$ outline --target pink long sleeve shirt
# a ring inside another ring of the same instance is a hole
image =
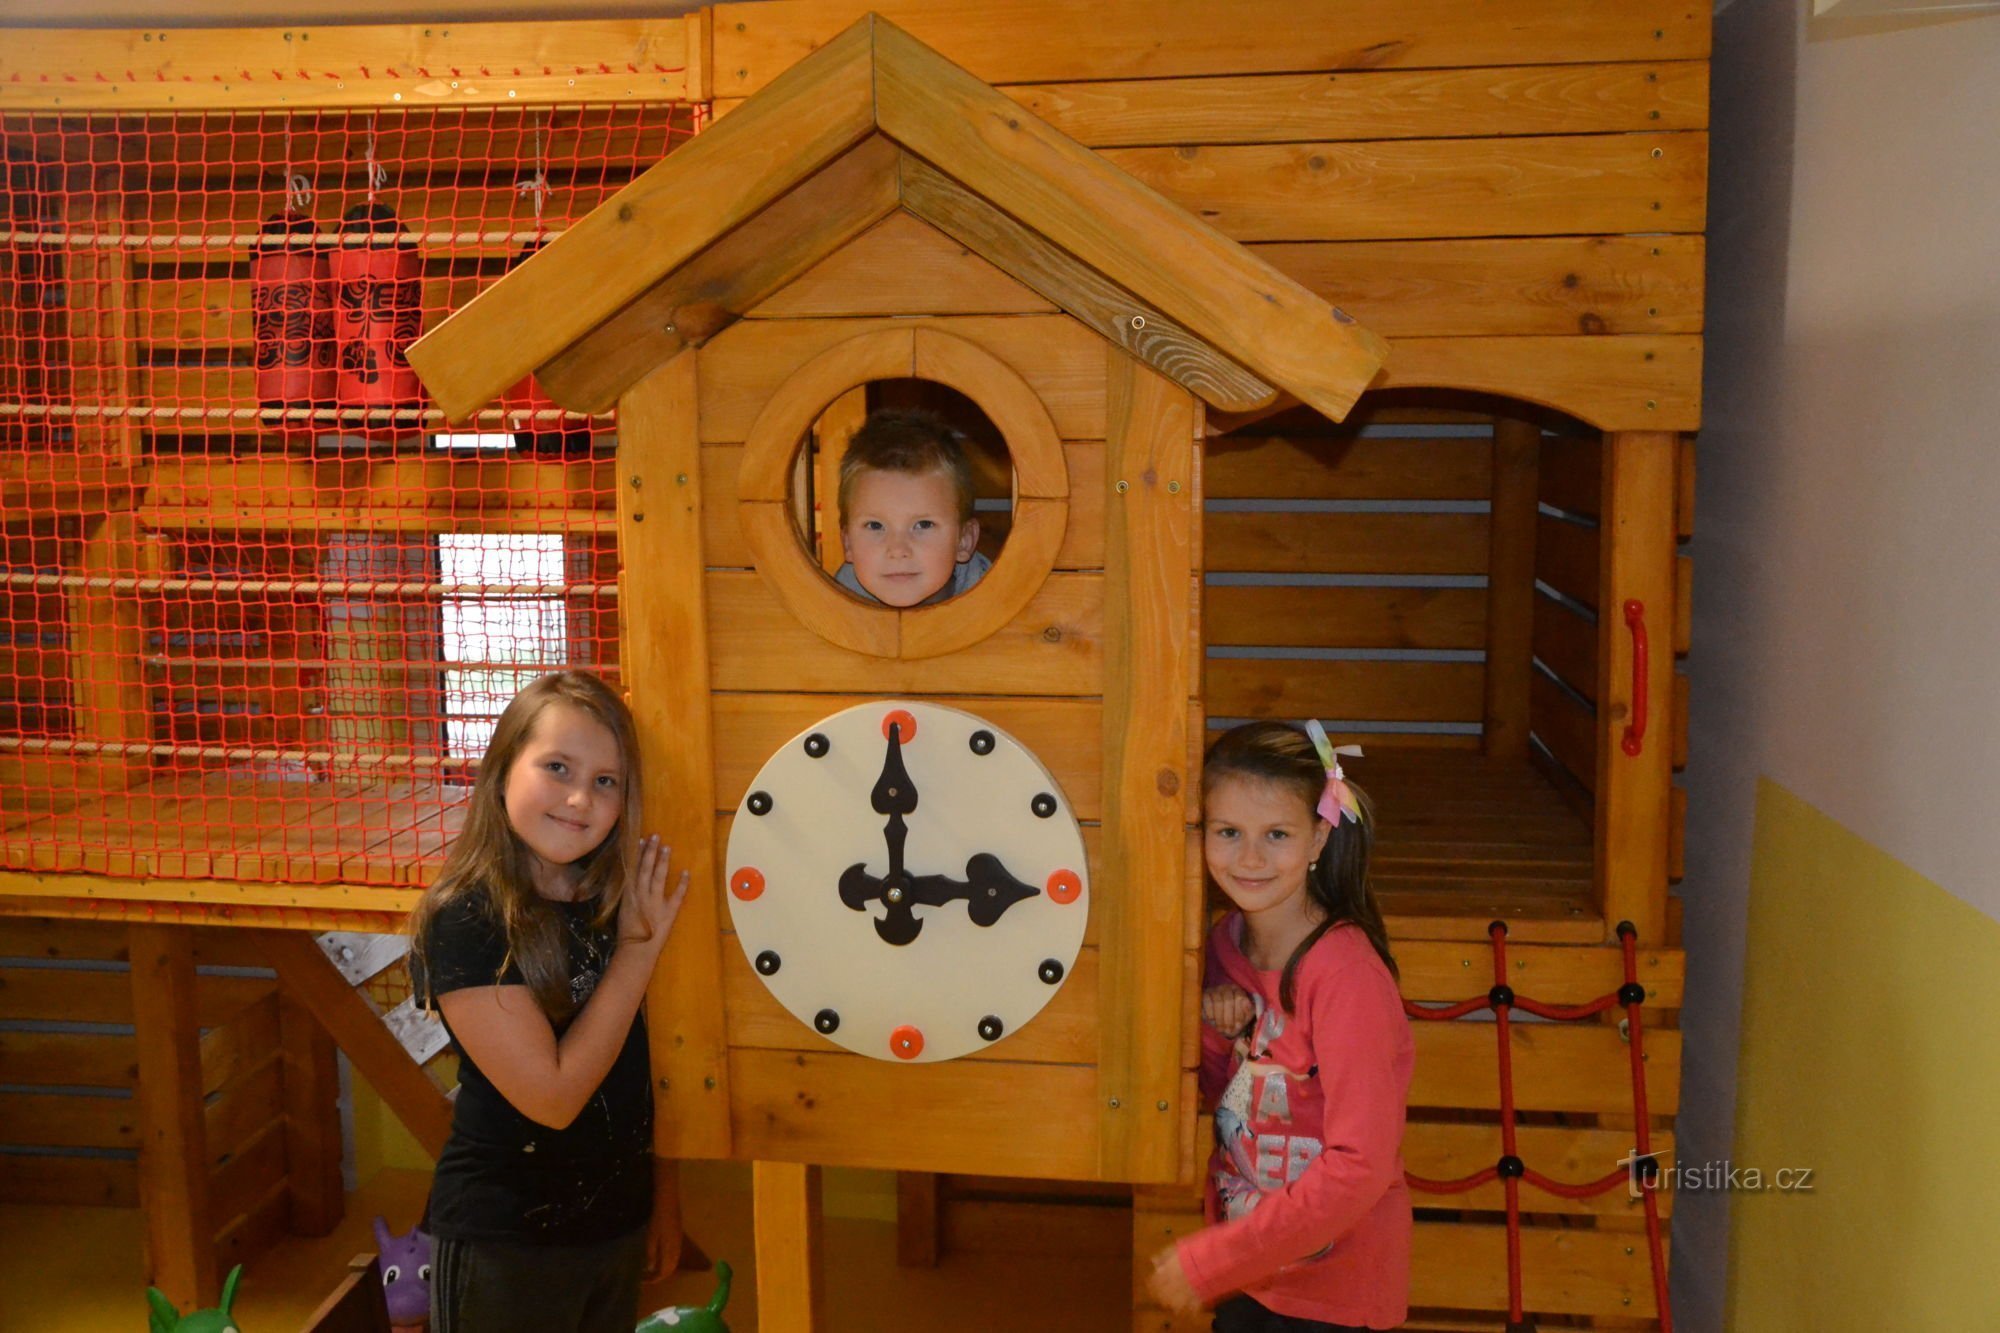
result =
[[[1249,1039],[1237,1042],[1203,1024],[1202,1092],[1216,1112],[1216,1147],[1210,1163],[1205,1210],[1210,1226],[1178,1243],[1179,1258],[1194,1289],[1211,1304],[1239,1290],[1279,1314],[1382,1330],[1401,1324],[1407,1315],[1412,1217],[1400,1150],[1415,1049],[1395,981],[1359,928],[1341,925],[1326,932],[1303,959],[1295,976],[1295,1013],[1288,1015],[1279,1006],[1281,972],[1254,968],[1241,949],[1242,917],[1233,911],[1216,924],[1208,940],[1205,986],[1234,983],[1250,994],[1258,1015]]]

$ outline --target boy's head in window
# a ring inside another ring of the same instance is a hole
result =
[[[980,525],[974,516],[972,473],[958,432],[932,413],[903,410],[879,410],[870,414],[851,440],[841,464],[838,499],[843,551],[848,564],[838,581],[885,605],[903,608],[946,599],[968,589],[991,565],[976,553]]]

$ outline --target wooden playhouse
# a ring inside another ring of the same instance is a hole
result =
[[[326,1225],[330,1034],[428,1144],[441,1142],[447,1103],[376,1012],[396,1009],[393,948],[368,961],[450,838],[482,717],[533,671],[574,662],[616,675],[642,720],[656,816],[700,885],[661,970],[653,1026],[662,1155],[755,1160],[762,1311],[770,1328],[814,1325],[813,1167],[842,1163],[902,1171],[906,1252],[935,1253],[941,1222],[1067,1180],[1131,1202],[1135,1263],[1191,1224],[1205,1132],[1192,1089],[1203,888],[1193,806],[1205,736],[1235,718],[1318,716],[1369,751],[1352,769],[1382,809],[1379,876],[1410,1002],[1444,1006],[1512,987],[1511,1023],[1422,1022],[1406,1160],[1419,1188],[1413,1327],[1495,1328],[1506,1313],[1618,1327],[1662,1322],[1658,1221],[1672,1197],[1540,1189],[1607,1179],[1639,1143],[1670,1154],[1681,972],[1666,888],[1678,862],[1690,432],[1698,424],[1707,18],[1700,8],[1514,1],[1468,13],[1382,4],[1196,6],[961,6],[776,0],[659,22],[40,35],[0,57],[8,145],[7,700],[0,722],[0,954],[100,960],[84,973],[6,964],[6,1083],[132,1086],[122,1119],[58,1093],[0,1093],[0,1142],[33,1150],[12,1191],[142,1202],[162,1283],[186,1301],[276,1231]],[[1080,829],[1090,909],[1044,1008],[955,1061],[871,1060],[775,999],[763,959],[732,940],[732,836],[789,741],[875,699],[950,704],[1031,753]],[[975,441],[993,573],[965,597],[908,613],[864,606],[833,587],[828,478],[863,410],[909,400],[956,414]],[[302,174],[320,193],[306,251],[392,251],[429,332],[408,356],[432,398],[281,392],[257,372],[271,241],[259,226]],[[397,210],[395,245],[337,227],[343,203]],[[134,1035],[46,1032],[83,1005]],[[1138,1302],[1135,1328],[1177,1326]]]

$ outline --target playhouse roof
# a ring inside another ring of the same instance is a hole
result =
[[[792,279],[898,208],[914,213],[1221,410],[1241,413],[1267,406],[1282,390],[1335,419],[1343,417],[1385,359],[1381,339],[1192,215],[1052,128],[879,16],[867,15],[615,195],[416,343],[408,359],[448,417],[464,419],[532,370],[554,400],[574,410],[602,411],[650,369],[717,333]]]

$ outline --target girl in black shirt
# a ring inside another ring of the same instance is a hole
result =
[[[429,1219],[437,1243],[432,1288],[433,1333],[626,1333],[635,1325],[640,1278],[678,1255],[679,1237],[669,1191],[654,1191],[649,1066],[641,1001],[688,886],[685,871],[668,895],[669,849],[638,835],[640,786],[632,718],[620,697],[595,675],[567,670],[542,677],[523,689],[502,713],[476,777],[463,830],[412,916],[412,973],[419,995],[439,1010],[462,1059],[453,1127],[436,1172]]]

